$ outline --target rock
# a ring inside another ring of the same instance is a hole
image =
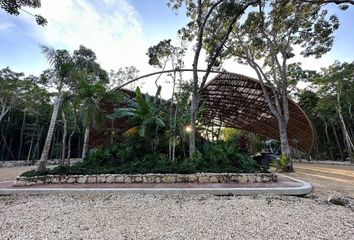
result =
[[[156,176],[155,179],[155,183],[160,183],[161,181],[161,176]]]
[[[124,183],[125,182],[124,179],[125,181],[124,177],[119,175],[120,176],[116,176],[115,179],[115,183]]]
[[[72,176],[68,178],[67,183],[76,183],[77,182],[77,178],[76,177],[72,177]]]
[[[36,182],[36,184],[41,185],[45,183],[40,179],[39,178]]]
[[[255,183],[257,181],[257,177],[254,175],[252,174],[248,174],[250,175],[245,175],[247,179],[247,183]]]
[[[200,176],[199,179],[199,183],[209,183],[209,176]]]
[[[147,183],[155,183],[155,176],[147,176]]]
[[[113,175],[109,175],[108,177],[107,175],[106,182],[107,183],[114,183],[115,181],[115,176]]]
[[[258,175],[256,176],[255,177],[255,181],[253,181],[258,183],[262,182],[262,177]]]
[[[210,183],[218,183],[219,181],[219,179],[215,176],[211,176],[209,179]]]
[[[31,182],[26,182],[26,186],[32,186],[36,185],[36,182],[30,181]]]
[[[143,181],[142,177],[138,176],[136,177],[135,177],[134,181],[131,182],[139,183],[143,182]]]
[[[26,186],[26,181],[20,180],[16,180],[13,185],[17,187],[22,187]]]
[[[77,178],[77,183],[82,184],[86,183],[87,181],[87,176],[81,176]]]
[[[336,205],[347,206],[350,202],[351,199],[348,197],[343,196],[339,196],[333,195],[335,196],[330,196],[327,200],[328,202]]]
[[[51,183],[52,181],[52,183],[56,183],[56,184],[60,182],[60,177],[58,176],[53,176],[52,179]]]
[[[175,183],[176,181],[176,177],[174,176],[164,176],[161,178],[161,182],[164,183]]]
[[[189,175],[188,177],[188,181],[192,183],[194,183],[198,181],[198,176],[194,175]]]
[[[60,180],[59,183],[67,183],[67,177],[65,176],[60,176]]]
[[[97,177],[94,175],[90,175],[89,177],[88,175],[87,182],[88,183],[97,183]]]
[[[183,175],[178,175],[176,178],[176,182],[179,183],[189,182],[188,181],[188,177],[187,177]]]
[[[106,175],[101,175],[97,177],[97,183],[106,183]]]
[[[126,176],[124,180],[125,183],[132,183],[132,180],[130,176]]]
[[[241,176],[237,175],[231,175],[230,178],[230,182],[237,183],[241,181],[239,180],[245,177],[241,175],[239,175]]]

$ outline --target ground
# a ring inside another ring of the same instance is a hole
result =
[[[329,195],[335,194],[354,195],[354,166],[338,166],[295,164],[296,172],[289,175],[311,182],[315,187],[314,193],[306,197],[272,196],[228,196],[192,195],[150,195],[128,194],[121,195],[113,194],[24,196],[0,197],[0,233],[1,239],[329,239],[354,240],[354,212],[350,208],[328,204],[326,200]],[[19,169],[0,169],[0,174],[2,181],[11,179],[11,172],[17,176]],[[7,178],[3,174],[5,170]]]
[[[354,198],[354,165],[349,166],[333,165],[315,164],[299,163],[295,163],[295,173],[286,174],[288,175],[309,182],[313,185],[314,189],[313,193],[323,197],[325,197],[331,194],[338,194],[343,195],[350,196]]]

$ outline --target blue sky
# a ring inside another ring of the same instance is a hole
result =
[[[181,13],[177,15],[166,6],[167,0],[62,0],[58,1],[48,0],[42,0],[42,8],[38,10],[29,9],[34,13],[40,13],[48,19],[49,23],[45,28],[36,25],[33,18],[25,13],[17,17],[8,15],[0,8],[0,68],[8,66],[17,71],[21,71],[27,74],[38,74],[49,66],[40,51],[39,44],[43,44],[58,48],[65,48],[71,50],[77,49],[80,43],[96,51],[99,61],[106,70],[133,65],[140,69],[142,74],[154,71],[147,63],[146,51],[148,47],[157,43],[161,40],[170,38],[175,40],[177,30],[187,23],[188,19]],[[330,65],[334,60],[349,61],[354,61],[354,6],[346,11],[340,11],[332,5],[329,10],[338,14],[341,24],[340,29],[336,32],[334,45],[332,51],[320,59],[299,59],[304,62],[303,66],[310,69],[316,69]],[[250,69],[238,65],[232,62],[227,62],[226,67],[229,71],[240,72],[244,74],[253,75]],[[191,67],[191,61],[192,53],[187,54],[186,67]]]

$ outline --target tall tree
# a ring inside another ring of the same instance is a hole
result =
[[[185,55],[186,48],[182,40],[180,47],[176,47],[171,44],[171,39],[161,41],[156,45],[149,48],[147,54],[149,58],[149,65],[160,68],[162,71],[158,78],[156,79],[155,83],[158,88],[157,82],[160,77],[162,73],[165,69],[167,64],[170,64],[175,71],[169,75],[172,79],[172,93],[170,101],[169,122],[169,133],[170,137],[169,142],[169,160],[175,161],[176,135],[177,114],[178,110],[178,105],[175,100],[177,73],[180,73],[179,75],[180,79],[178,88],[181,89],[181,72],[178,71],[183,68],[184,65],[183,58]]]
[[[330,100],[330,102],[334,108],[339,120],[339,126],[341,126],[343,138],[346,147],[348,158],[352,161],[354,161],[353,158],[354,147],[351,134],[347,126],[353,122],[351,116],[351,109],[349,106],[353,105],[354,99],[353,95],[354,83],[354,63],[341,63],[337,62],[327,68],[322,70],[321,76],[313,81],[316,85],[320,87],[319,92],[322,98],[320,101],[326,101]],[[351,119],[347,125],[345,118],[345,111],[349,117],[346,118]]]
[[[289,59],[295,57],[294,46],[299,46],[302,50],[300,54],[305,57],[314,56],[318,58],[330,50],[333,42],[333,38],[332,33],[338,28],[339,24],[337,17],[334,15],[327,17],[327,10],[322,10],[320,5],[306,3],[296,0],[288,0],[284,1],[263,1],[258,4],[258,10],[249,13],[244,23],[237,24],[232,34],[231,40],[228,44],[228,51],[224,54],[234,58],[241,63],[247,64],[253,68],[256,73],[269,107],[278,122],[281,147],[282,154],[290,158],[290,150],[287,133],[287,126],[289,119],[288,96],[289,86],[288,65]],[[292,170],[291,160],[287,166],[289,170]],[[270,93],[266,87],[267,83],[271,88]]]
[[[189,134],[189,155],[191,158],[194,154],[196,149],[195,144],[197,114],[199,107],[200,91],[204,86],[213,68],[219,65],[219,61],[225,44],[237,21],[249,7],[261,1],[259,0],[245,0],[241,1],[231,0],[219,0],[215,1],[205,0],[198,0],[194,1],[188,0],[170,0],[169,5],[172,9],[178,9],[185,3],[187,10],[187,16],[191,18],[191,20],[187,25],[187,27],[181,29],[180,33],[184,39],[191,41],[195,40],[195,49],[193,61],[193,81],[192,98],[190,111],[190,128],[191,130]],[[207,58],[207,65],[206,70],[200,81],[199,79],[198,72],[199,62],[201,51],[205,44],[207,44],[208,51]],[[205,38],[207,34],[212,34],[213,38],[209,38],[209,43]]]
[[[46,167],[50,148],[53,136],[55,125],[61,102],[62,92],[64,85],[68,85],[72,79],[70,75],[73,69],[73,64],[72,59],[68,51],[64,50],[56,50],[42,45],[42,52],[47,58],[52,67],[52,70],[45,71],[42,77],[43,83],[49,83],[53,85],[57,90],[56,97],[54,104],[52,115],[45,142],[42,152],[40,160],[38,164],[38,171],[44,171]]]
[[[0,94],[0,123],[6,114],[13,108],[18,104],[18,100],[22,94],[23,90],[23,85],[21,80],[24,74],[23,73],[19,73],[13,72],[9,67],[0,70],[0,87],[1,85]]]
[[[88,145],[90,133],[92,125],[96,123],[99,119],[101,114],[99,102],[102,97],[106,95],[108,89],[109,79],[107,72],[101,68],[101,67],[96,61],[97,59],[95,54],[92,50],[87,48],[83,46],[79,46],[81,47],[73,53],[73,61],[75,65],[76,73],[76,78],[79,80],[75,86],[78,96],[81,100],[81,111],[83,114],[85,131],[82,155],[83,159],[85,157],[88,151]]]

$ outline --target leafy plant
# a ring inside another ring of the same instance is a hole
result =
[[[276,171],[280,172],[283,171],[283,170],[286,166],[289,160],[288,156],[285,155],[281,155],[280,159],[276,161],[273,161],[274,164],[276,168]]]
[[[141,137],[150,137],[161,128],[166,127],[163,118],[164,112],[160,111],[160,109],[151,102],[146,100],[141,93],[140,89],[141,88],[137,87],[135,93],[136,94],[135,101],[133,104],[133,107],[125,108],[119,108],[114,110],[114,113],[108,116],[112,120],[116,119],[127,118],[134,126],[127,130],[123,135],[127,137],[133,136],[137,134]]]

